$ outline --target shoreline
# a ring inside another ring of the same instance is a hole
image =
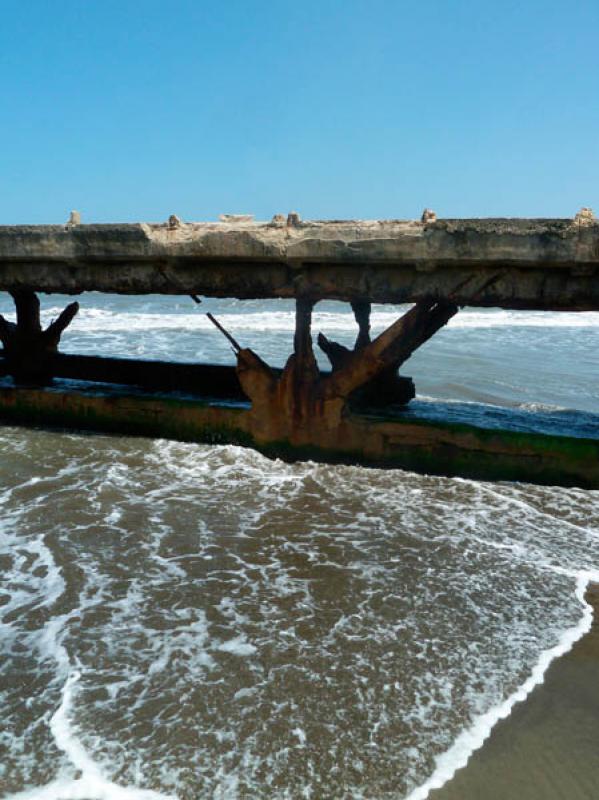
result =
[[[584,613],[579,625],[567,631],[559,645],[543,653],[531,676],[519,690],[501,706],[482,716],[494,714],[496,719],[488,733],[476,744],[473,733],[482,721],[478,719],[439,760],[435,774],[408,796],[408,800],[503,800],[514,797],[524,800],[588,800],[596,795],[599,784],[599,749],[596,744],[596,731],[599,718],[599,577],[594,571],[579,577],[577,592],[584,603]],[[466,761],[461,763],[455,747],[464,736],[463,746],[469,738],[472,746]],[[539,679],[528,689],[546,655],[549,659]],[[454,766],[450,775],[450,761]]]

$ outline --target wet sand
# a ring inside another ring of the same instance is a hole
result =
[[[594,620],[592,630],[576,643],[570,652],[550,665],[542,685],[537,686],[525,701],[515,706],[510,716],[496,725],[483,747],[474,753],[466,767],[458,771],[449,783],[429,795],[429,800],[587,800],[599,799],[599,585],[595,584],[587,590],[586,598],[594,607]]]

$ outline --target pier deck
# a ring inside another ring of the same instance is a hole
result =
[[[30,289],[34,291],[78,294],[88,290],[133,294],[190,294],[247,299],[269,297],[356,300],[384,303],[416,302],[422,299],[448,299],[457,304],[516,309],[599,310],[599,221],[581,213],[572,219],[444,219],[432,221],[300,221],[296,215],[274,218],[271,222],[231,221],[208,223],[184,223],[175,218],[163,224],[139,224],[0,226],[0,290]]]

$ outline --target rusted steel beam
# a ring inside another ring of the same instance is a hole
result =
[[[323,384],[322,392],[325,398],[347,397],[358,388],[363,386],[392,368],[397,369],[423,344],[445,325],[458,311],[457,305],[447,302],[430,302],[420,301],[370,343],[350,353],[344,361]]]

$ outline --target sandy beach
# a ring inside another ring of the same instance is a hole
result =
[[[481,749],[475,752],[465,768],[457,772],[452,781],[430,794],[430,800],[507,800],[512,797],[521,800],[592,800],[599,796],[599,741],[597,728],[599,717],[599,585],[593,584],[587,591],[586,598],[594,607],[594,620],[592,630],[578,641],[569,653],[552,663],[542,684],[535,688],[526,700],[516,706],[508,718],[498,723]]]

